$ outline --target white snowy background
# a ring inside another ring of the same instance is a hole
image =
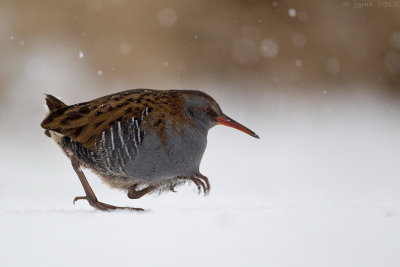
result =
[[[110,67],[106,69],[91,65],[88,60],[96,54],[95,48],[82,49],[79,42],[66,42],[54,39],[26,37],[13,28],[12,19],[6,20],[10,7],[2,14],[1,39],[3,46],[1,69],[6,86],[1,90],[0,123],[0,266],[308,266],[400,266],[400,100],[385,93],[385,86],[362,82],[332,84],[310,83],[308,89],[299,91],[295,81],[292,85],[250,79],[248,75],[227,79],[214,74],[211,82],[186,76],[185,80],[168,76],[168,72],[151,77],[139,78],[139,82],[132,80]],[[198,195],[194,185],[178,188],[178,192],[146,196],[138,200],[129,200],[124,192],[111,189],[87,170],[87,177],[100,201],[112,204],[146,208],[144,213],[124,211],[102,212],[94,210],[84,201],[72,204],[73,197],[83,195],[83,190],[68,160],[53,142],[45,136],[39,124],[45,115],[44,93],[54,94],[70,104],[88,100],[117,91],[137,87],[160,88],[186,88],[201,89],[213,96],[220,104],[225,113],[258,133],[260,141],[231,128],[217,126],[209,132],[209,143],[200,169],[211,181],[211,194],[206,197]],[[272,37],[262,39],[256,54],[249,53],[249,43],[242,40],[234,46],[232,56],[241,65],[286,54]],[[150,19],[170,27],[179,22],[180,13],[172,8],[160,5]],[[343,79],[340,73],[351,75],[344,62],[329,56],[323,70],[335,80]],[[391,52],[381,62],[383,70],[395,75],[400,72],[398,52]],[[135,49],[130,43],[123,42],[117,47],[121,53],[128,54]],[[400,47],[400,35],[395,31],[389,38],[393,49]],[[181,72],[190,67],[190,59],[173,63]],[[302,13],[293,9],[284,9],[285,16],[295,17]],[[162,68],[170,68],[169,62],[162,58],[158,63]],[[294,43],[304,44],[304,35],[296,35]],[[294,67],[302,69],[304,62],[297,58]],[[127,1],[112,1],[118,7],[123,8]],[[95,1],[87,1],[87,7],[99,8]],[[271,1],[272,6],[278,5],[278,1]]]

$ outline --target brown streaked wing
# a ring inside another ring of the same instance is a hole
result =
[[[75,141],[81,143],[87,148],[92,150],[96,149],[95,144],[102,132],[110,127],[114,122],[129,119],[133,117],[140,117],[141,113],[147,106],[151,107],[153,103],[148,103],[145,101],[139,101],[141,98],[141,94],[137,92],[127,93],[129,92],[123,92],[99,98],[92,101],[78,104],[61,108],[57,110],[53,110],[42,123],[43,128],[57,132],[72,138]]]

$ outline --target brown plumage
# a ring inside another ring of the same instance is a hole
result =
[[[98,98],[91,101],[68,106],[52,96],[47,95],[46,101],[50,109],[50,113],[42,123],[41,126],[46,129],[54,131],[72,138],[72,140],[80,143],[85,147],[91,150],[96,150],[96,142],[100,137],[102,132],[111,127],[114,123],[132,118],[136,118],[140,117],[142,112],[147,108],[149,114],[146,118],[154,128],[160,136],[161,140],[165,140],[165,116],[171,116],[175,117],[175,123],[174,127],[179,127],[181,123],[191,123],[183,115],[183,102],[182,93],[185,91],[163,91],[144,89],[142,90],[130,90]]]

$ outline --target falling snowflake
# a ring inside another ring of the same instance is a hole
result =
[[[297,13],[295,9],[291,8],[288,10],[289,17],[290,16],[291,17],[295,17]]]

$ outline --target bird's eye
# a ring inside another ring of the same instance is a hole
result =
[[[206,112],[210,112],[211,111],[211,107],[210,106],[206,106],[202,109]]]

